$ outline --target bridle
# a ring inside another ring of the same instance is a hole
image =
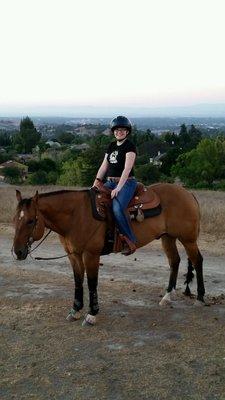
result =
[[[49,230],[40,242],[32,249],[31,247],[35,240],[33,237],[34,235],[34,231],[37,225],[38,221],[38,214],[36,211],[35,219],[32,230],[31,234],[28,239],[26,245],[28,249],[28,251],[27,255],[29,255],[32,259],[37,260],[49,260],[60,259],[77,253],[76,251],[70,252],[64,255],[55,257],[32,257],[31,253],[39,247],[44,241],[52,231],[50,228]],[[92,233],[88,241],[93,237],[97,230],[98,230],[99,226],[98,226],[94,232],[95,233]],[[11,249],[11,251],[13,258],[15,258],[14,255],[14,244]]]

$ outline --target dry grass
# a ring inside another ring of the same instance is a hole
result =
[[[223,238],[225,235],[225,192],[213,191],[199,190],[197,191],[193,191],[199,202],[201,210],[201,234],[209,235],[215,238]],[[29,197],[35,194],[37,189],[40,193],[64,189],[69,189],[68,187],[50,186],[26,186],[22,187],[14,186],[8,186],[6,187],[0,187],[0,223],[11,224],[15,211],[17,202],[15,194],[15,190],[17,189],[21,190],[23,197]]]
[[[200,205],[201,213],[201,229],[202,233],[214,236],[216,238],[224,238],[225,234],[225,192],[215,191],[202,190],[202,191],[198,190],[193,192],[198,200]]]
[[[0,223],[12,223],[13,216],[14,216],[17,204],[16,193],[16,189],[20,190],[22,194],[22,197],[32,197],[35,193],[37,189],[39,193],[54,191],[64,189],[74,189],[74,187],[50,186],[25,186],[21,187],[12,185],[10,186],[6,186],[0,187]]]

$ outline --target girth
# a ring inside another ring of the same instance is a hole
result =
[[[140,222],[145,218],[143,217],[149,217],[159,215],[161,211],[160,200],[158,195],[150,188],[146,188],[142,183],[138,183],[135,193],[128,206],[127,211],[130,213],[131,219],[135,219]],[[97,219],[102,221],[107,219],[110,212],[112,200],[111,197],[111,189],[108,188],[101,184],[96,187],[90,188],[90,196],[91,200],[93,217]]]

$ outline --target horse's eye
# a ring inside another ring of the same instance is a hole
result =
[[[33,219],[31,219],[27,221],[27,224],[30,225],[34,224],[35,220]]]

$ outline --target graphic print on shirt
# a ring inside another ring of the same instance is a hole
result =
[[[111,153],[109,157],[109,162],[113,164],[117,163],[118,161],[117,162],[118,151],[115,151]]]

